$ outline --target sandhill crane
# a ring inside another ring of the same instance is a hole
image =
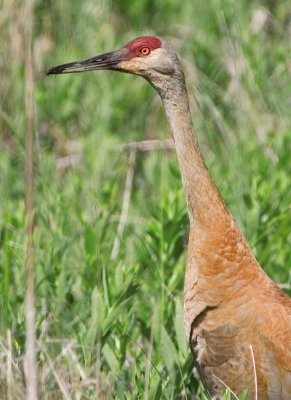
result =
[[[142,76],[159,92],[174,139],[189,215],[190,229],[184,291],[184,316],[186,333],[201,378],[212,399],[219,399],[226,385],[238,396],[248,387],[248,399],[275,400],[291,400],[291,299],[267,276],[258,263],[224,202],[207,169],[193,130],[184,75],[180,62],[174,50],[160,37],[147,36],[138,38],[130,42],[123,48],[85,60],[59,65],[48,70],[47,75],[97,70],[114,70]]]

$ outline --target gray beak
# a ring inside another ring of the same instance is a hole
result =
[[[46,72],[47,75],[57,74],[72,73],[77,73],[86,71],[101,70],[119,70],[118,65],[120,62],[128,60],[129,54],[128,50],[126,48],[122,48],[122,49],[110,52],[97,56],[84,60],[72,62],[56,66],[49,69]]]

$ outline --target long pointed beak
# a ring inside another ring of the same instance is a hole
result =
[[[56,66],[49,69],[46,72],[47,75],[57,74],[72,73],[77,73],[86,71],[99,70],[118,70],[118,64],[123,61],[127,61],[129,56],[129,52],[126,48],[122,48],[122,49],[110,52],[100,55],[84,60],[72,62]]]

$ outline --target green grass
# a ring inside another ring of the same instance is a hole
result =
[[[118,227],[128,166],[128,154],[121,146],[131,141],[169,138],[170,133],[158,96],[148,84],[139,77],[105,72],[49,77],[37,72],[34,96],[36,105],[34,162],[35,168],[35,229],[34,234],[36,317],[40,390],[42,399],[92,399],[96,397],[110,399],[178,399],[207,398],[202,386],[193,371],[193,361],[184,335],[182,297],[188,227],[187,216],[175,152],[156,150],[137,154],[129,211],[117,258],[113,260],[111,254]],[[184,66],[193,113],[193,121],[205,159],[213,177],[262,266],[277,283],[291,283],[290,186],[290,60],[290,6],[288,0],[240,2],[234,0],[186,1],[182,4],[177,0],[107,2],[89,0],[77,2],[64,1],[51,3],[37,2],[34,15],[34,46],[35,68],[39,71],[56,64],[88,57],[117,48],[138,35],[153,32],[167,38],[179,53]],[[0,398],[19,399],[24,392],[23,361],[25,338],[25,181],[24,177],[25,139],[23,91],[24,72],[21,35],[16,36],[22,4],[13,14],[6,3],[2,6],[3,20],[0,29],[3,60],[1,56],[0,159]],[[267,20],[256,33],[252,22],[260,9]],[[68,168],[58,168],[61,157],[75,155],[75,164]]]

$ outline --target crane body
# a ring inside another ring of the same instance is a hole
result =
[[[212,399],[219,399],[227,386],[238,396],[248,387],[248,399],[285,400],[291,400],[291,300],[267,275],[260,267],[212,179],[206,166],[193,130],[185,80],[181,64],[174,50],[162,38],[147,36],[132,40],[122,49],[91,58],[54,67],[48,70],[47,74],[69,73],[103,69],[120,71],[143,76],[158,92],[161,97],[174,140],[188,209],[190,228],[184,290],[184,311],[185,329],[198,371],[203,382]]]

